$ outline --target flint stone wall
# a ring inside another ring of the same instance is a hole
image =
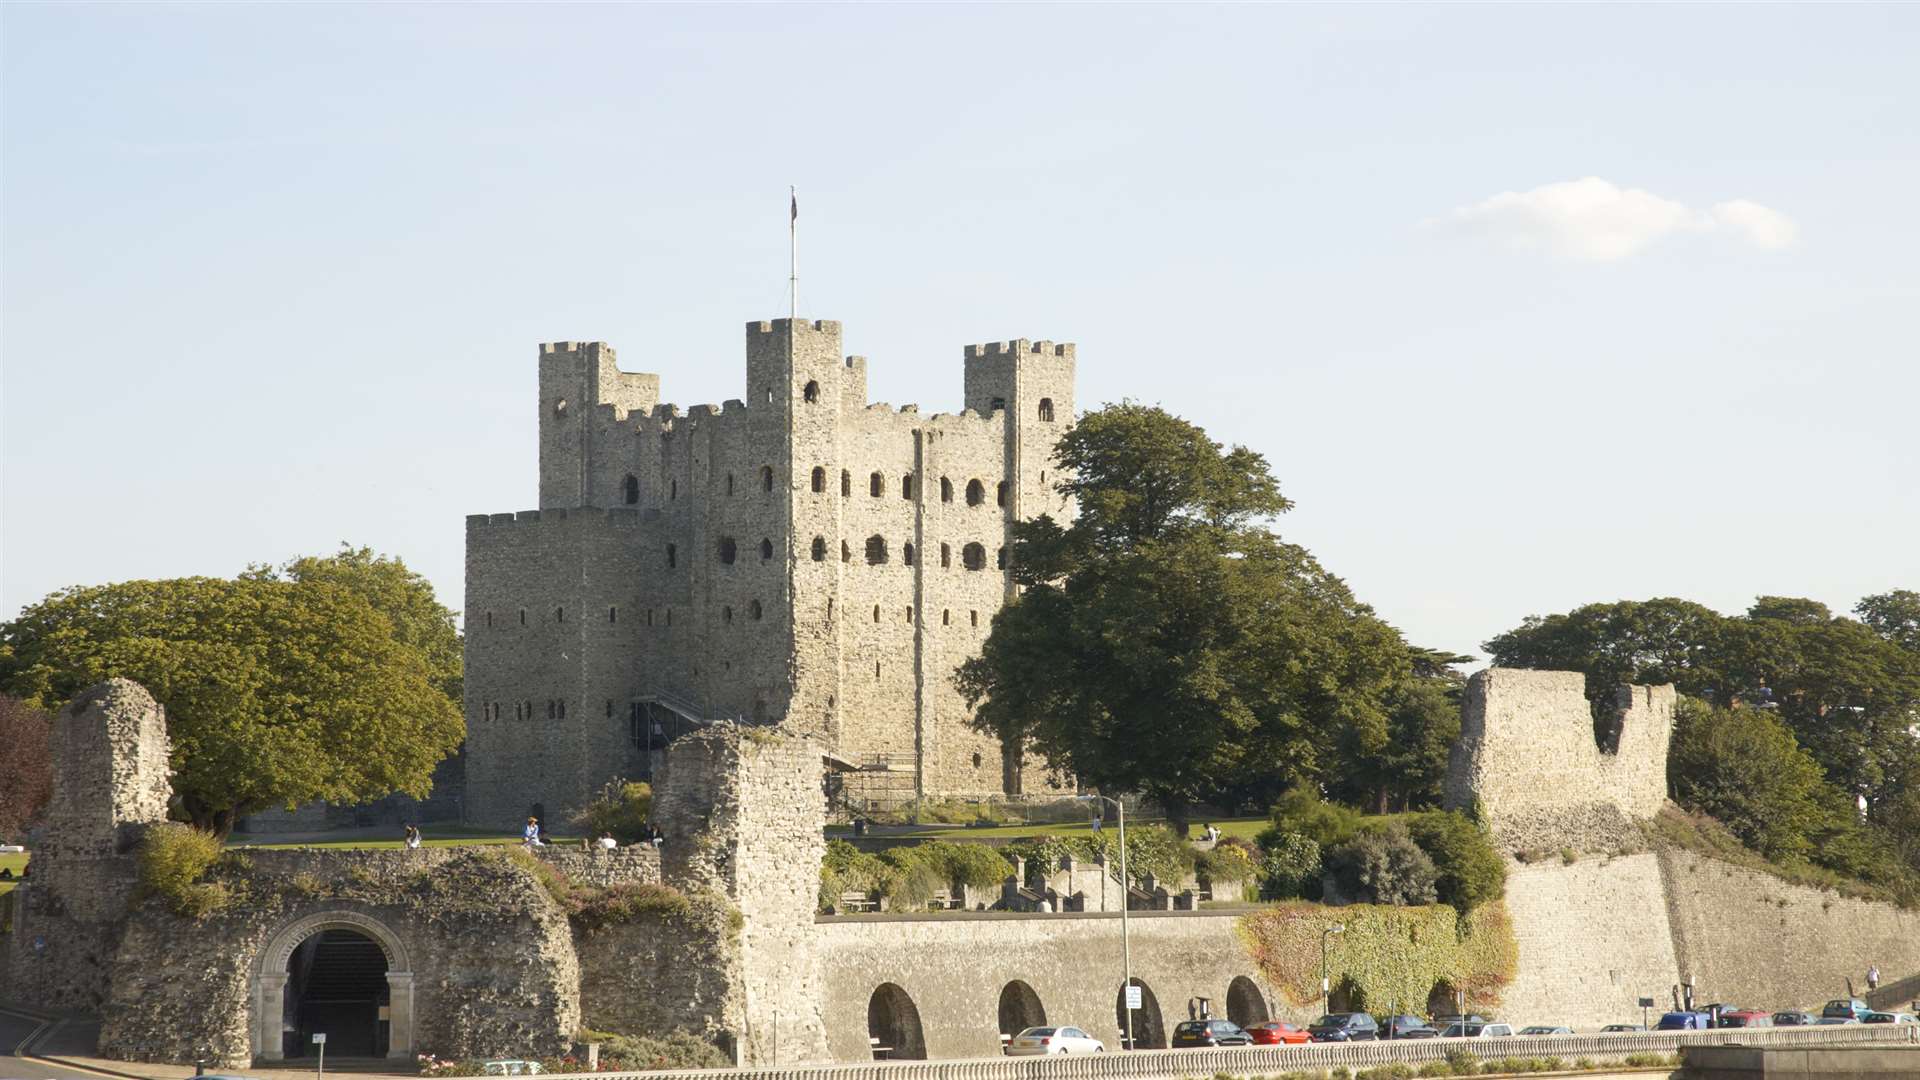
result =
[[[626,884],[660,884],[662,880],[660,851],[650,845],[633,845],[608,851],[595,847],[588,850],[551,846],[534,850],[538,858],[551,865],[575,883],[598,888]]]
[[[1666,766],[1674,703],[1673,686],[1619,688],[1616,716],[1617,748],[1604,751],[1597,742],[1582,673],[1498,668],[1477,672],[1468,682],[1460,737],[1452,749],[1444,801],[1448,810],[1477,811],[1506,851],[1573,849],[1604,852],[1637,849],[1641,844],[1639,821],[1654,817],[1666,800]]]
[[[1557,855],[1547,862],[1527,865],[1509,861],[1505,897],[1521,959],[1513,982],[1502,992],[1503,1016],[1525,1023],[1566,1024],[1582,1032],[1613,1023],[1641,1023],[1640,996],[1666,1001],[1678,971],[1658,858],[1650,853],[1616,858],[1590,857],[1566,866]]]
[[[278,1031],[278,1019],[255,1016],[263,958],[282,934],[332,914],[346,924],[370,919],[400,943],[412,975],[412,1045],[391,1047],[392,1057],[427,1051],[446,1057],[529,1056],[564,1052],[579,1021],[579,973],[567,920],[530,874],[498,853],[461,847],[408,851],[256,850],[214,876],[239,897],[222,912],[200,919],[181,917],[152,897],[131,910],[112,967],[112,993],[103,1011],[100,1053],[127,1060],[189,1061],[204,1052],[228,1067],[245,1067],[264,1048],[259,1031]]]

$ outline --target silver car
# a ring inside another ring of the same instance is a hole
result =
[[[1032,1056],[1056,1054],[1104,1053],[1104,1044],[1078,1028],[1066,1026],[1043,1026],[1024,1029],[1010,1039],[1003,1050],[1007,1056]]]

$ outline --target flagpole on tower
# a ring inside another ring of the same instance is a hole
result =
[[[797,190],[790,186],[790,321],[797,318]]]

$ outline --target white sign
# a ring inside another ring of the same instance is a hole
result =
[[[1127,985],[1125,996],[1126,1009],[1137,1010],[1143,1008],[1142,999],[1142,987],[1135,985]]]
[[[325,1033],[316,1033],[312,1035],[312,1043],[322,1045],[326,1044],[327,1036]]]

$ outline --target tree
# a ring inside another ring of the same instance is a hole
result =
[[[1853,610],[1861,621],[1882,638],[1910,652],[1920,653],[1920,592],[1905,590],[1896,590],[1863,598]]]
[[[1684,805],[1715,817],[1746,844],[1773,860],[1801,860],[1813,855],[1816,837],[1849,811],[1845,796],[1828,784],[1818,763],[1798,745],[1786,724],[1766,710],[1714,708],[1696,699],[1684,697],[1679,702],[1669,762],[1669,777],[1676,799]]]
[[[0,695],[0,838],[15,838],[43,815],[52,793],[52,774],[49,750],[50,719],[47,713],[14,697]]]
[[[1385,730],[1375,739],[1365,738],[1368,733],[1357,730],[1338,733],[1341,765],[1327,783],[1330,795],[1358,805],[1369,805],[1379,814],[1434,807],[1440,803],[1451,748],[1460,733],[1460,681],[1458,676],[1402,679],[1388,691],[1384,704],[1388,714]]]
[[[141,682],[167,710],[175,773],[173,785],[187,817],[198,827],[223,836],[244,813],[318,799],[352,803],[400,792],[424,797],[436,762],[454,752],[464,732],[460,710],[448,699],[422,652],[399,639],[394,622],[353,590],[332,581],[281,580],[257,573],[235,580],[188,578],[70,588],[54,593],[0,628],[0,687],[38,707],[59,705],[98,680],[118,676]]]
[[[980,655],[961,665],[954,682],[975,710],[973,724],[1105,790],[1138,790],[1163,806],[1176,829],[1184,829],[1190,807],[1254,778],[1275,792],[1328,766],[1322,733],[1360,727],[1383,739],[1387,728],[1386,693],[1410,671],[1406,647],[1397,634],[1301,548],[1281,542],[1258,523],[1290,508],[1259,454],[1213,443],[1200,428],[1156,408],[1122,402],[1087,415],[1057,446],[1061,493],[1078,501],[1080,516],[1065,528],[1047,516],[1015,524],[1011,568],[1021,595],[998,613]]]

